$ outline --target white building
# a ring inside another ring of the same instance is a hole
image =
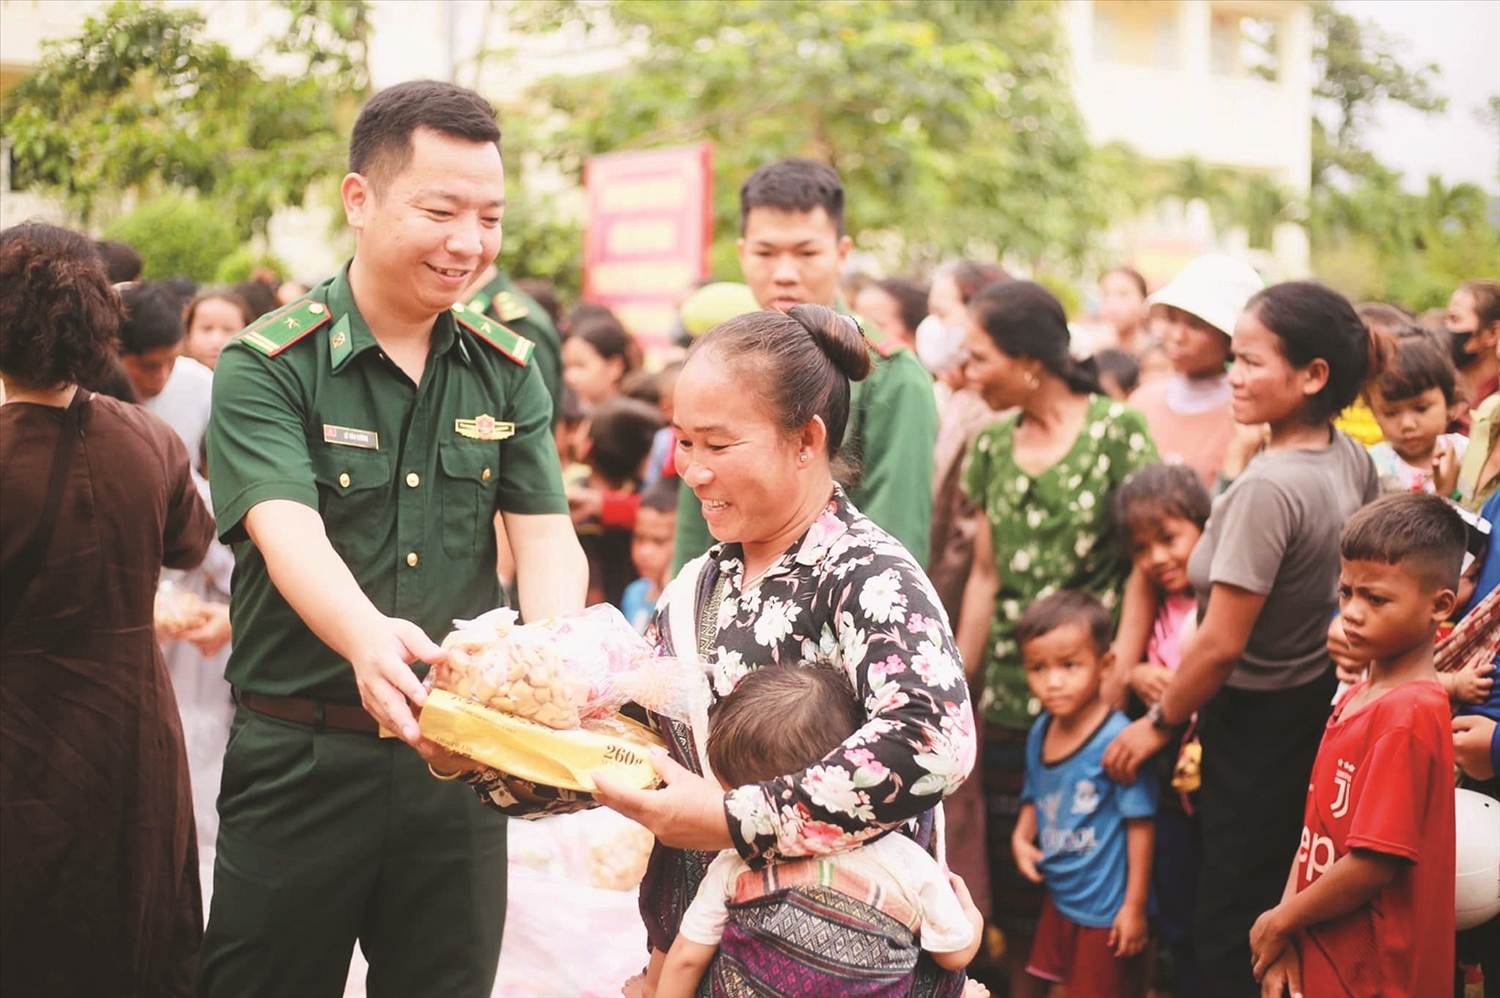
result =
[[[1267,176],[1298,197],[1306,197],[1311,181],[1311,130],[1313,73],[1311,4],[1300,0],[1068,0],[1063,11],[1073,62],[1075,97],[1094,143],[1123,142],[1151,160],[1174,161],[1194,158],[1206,164]],[[1121,230],[1122,246],[1150,276],[1166,277],[1190,256],[1216,242],[1229,251],[1243,249],[1243,233],[1214,238],[1204,210],[1169,211]],[[1273,260],[1260,260],[1286,276],[1305,275],[1309,258],[1305,234],[1298,225],[1282,225],[1276,233]]]

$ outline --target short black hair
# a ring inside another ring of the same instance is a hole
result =
[[[888,295],[897,303],[902,323],[908,331],[914,333],[917,327],[928,314],[929,289],[926,285],[908,278],[894,277],[875,282],[875,286]]]
[[[123,242],[114,240],[99,240],[94,243],[96,253],[103,262],[105,271],[111,284],[132,283],[139,280],[143,269],[143,261],[140,253],[131,246]]]
[[[767,208],[779,211],[805,213],[822,207],[834,225],[838,236],[843,237],[845,233],[845,190],[837,172],[829,165],[807,158],[791,158],[759,168],[745,181],[740,190],[741,218],[741,235],[745,232],[747,221],[752,208]]]
[[[847,676],[835,667],[817,664],[783,664],[763,667],[744,676],[730,694],[719,701],[711,712],[706,750],[712,773],[725,785],[737,787],[773,779],[808,768],[830,753],[864,724],[866,715]]]
[[[1457,589],[1469,538],[1468,526],[1456,508],[1446,499],[1425,493],[1399,492],[1383,496],[1356,512],[1344,528],[1340,542],[1341,557],[1346,561],[1364,561],[1407,566],[1408,573],[1416,576],[1430,589]]]
[[[1101,379],[1106,376],[1112,378],[1122,391],[1128,396],[1139,384],[1140,365],[1136,356],[1130,352],[1116,348],[1108,348],[1096,352],[1092,358],[1097,372]]]
[[[281,306],[277,299],[275,290],[260,280],[247,280],[234,285],[230,290],[245,302],[252,317],[251,321],[278,310]]]
[[[1181,464],[1156,463],[1144,467],[1137,471],[1115,490],[1112,500],[1113,521],[1122,528],[1122,533],[1127,543],[1135,531],[1168,516],[1175,517],[1194,523],[1200,530],[1204,528],[1210,515],[1212,500],[1198,473],[1189,466]]]
[[[350,142],[349,171],[367,177],[378,190],[408,166],[413,153],[412,136],[416,130],[425,128],[443,135],[476,143],[494,143],[499,150],[501,135],[493,107],[477,92],[445,82],[425,80],[404,82],[380,91],[362,109],[354,125]]]
[[[676,514],[681,483],[681,479],[675,475],[661,477],[642,492],[640,505],[642,509],[649,509],[662,514]]]
[[[121,351],[127,355],[138,355],[161,348],[176,345],[182,341],[184,332],[181,308],[174,295],[158,284],[148,283],[126,288],[121,294],[125,309],[125,319],[120,328]]]
[[[624,483],[638,480],[641,464],[649,454],[656,431],[662,427],[664,421],[657,406],[626,397],[615,397],[601,404],[593,413],[588,430],[591,447],[588,463],[598,474],[614,482]]]
[[[1082,624],[1088,632],[1096,655],[1102,656],[1109,651],[1113,626],[1110,612],[1097,597],[1090,593],[1076,590],[1060,590],[1036,600],[1023,612],[1016,626],[1016,640],[1019,648],[1062,627],[1074,624]]]
[[[1395,402],[1412,398],[1434,388],[1440,389],[1448,406],[1453,406],[1458,400],[1456,372],[1452,359],[1425,330],[1413,328],[1403,334],[1386,338],[1395,345],[1389,352],[1390,362],[1372,384],[1386,401]]]

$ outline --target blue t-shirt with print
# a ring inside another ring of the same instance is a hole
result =
[[[1034,805],[1037,814],[1038,838],[1044,858],[1039,867],[1054,905],[1063,916],[1077,925],[1095,928],[1110,928],[1125,899],[1127,880],[1127,819],[1152,817],[1157,809],[1158,785],[1151,766],[1140,766],[1135,784],[1127,786],[1116,783],[1104,771],[1102,760],[1107,747],[1129,723],[1123,712],[1113,711],[1093,734],[1071,755],[1054,763],[1042,762],[1042,745],[1053,716],[1045,712],[1033,725],[1027,743],[1023,801]]]

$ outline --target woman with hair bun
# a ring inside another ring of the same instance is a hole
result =
[[[1023,967],[1041,908],[1044,890],[1020,874],[1011,847],[1022,792],[1026,738],[1041,706],[1030,692],[1015,637],[1020,615],[1035,600],[1061,588],[1092,592],[1113,610],[1131,565],[1109,515],[1113,492],[1135,471],[1158,458],[1143,416],[1103,393],[1091,371],[1072,360],[1066,312],[1050,291],[1032,282],[1014,281],[986,286],[970,302],[964,371],[969,384],[993,410],[1015,411],[978,434],[964,471],[963,490],[980,511],[969,578],[964,591],[958,641],[966,668],[984,683],[980,709],[984,720],[983,773],[993,921],[1006,935],[1013,995],[1035,994],[1038,982]]]
[[[1202,858],[1194,933],[1204,995],[1260,995],[1253,975],[1248,934],[1258,915],[1278,904],[1299,842],[1307,785],[1337,684],[1327,647],[1327,629],[1338,605],[1339,537],[1346,520],[1380,491],[1376,469],[1364,448],[1333,425],[1368,380],[1381,374],[1382,354],[1350,302],[1315,282],[1290,282],[1252,295],[1233,330],[1230,381],[1236,423],[1269,426],[1269,441],[1214,504],[1206,527],[1188,562],[1189,577],[1199,603],[1197,636],[1184,650],[1180,666],[1151,711],[1120,734],[1105,755],[1105,765],[1116,779],[1131,781],[1139,764],[1161,749],[1196,710],[1202,753],[1198,804]]]
[[[773,862],[787,885],[796,860],[838,850],[894,830],[928,846],[933,837],[934,808],[963,781],[974,760],[974,731],[961,664],[943,611],[920,566],[902,545],[853,507],[833,475],[850,414],[851,383],[869,374],[871,353],[858,325],[824,306],[798,304],[787,313],[755,312],[720,324],[697,341],[678,379],[674,418],[680,479],[698,495],[716,546],[687,565],[664,594],[648,634],[664,655],[703,663],[710,671],[715,699],[728,695],[743,676],[772,663],[839,668],[855,689],[866,720],[857,733],[813,767],[767,782],[726,789],[700,771],[698,750],[685,726],[663,722],[671,758],[657,761],[667,785],[657,791],[631,791],[600,780],[599,800],[646,825],[659,838],[640,897],[651,947],[665,954],[716,850],[734,849],[755,868]],[[795,927],[782,943],[842,993],[892,968],[870,966],[869,951],[839,919],[822,920],[817,933],[798,934],[819,907],[784,902],[801,887],[768,890],[768,902]],[[707,975],[729,991],[749,980],[770,993],[786,993],[793,981],[735,954],[729,932]],[[908,933],[903,951],[914,961],[919,993],[931,993],[942,974],[929,957],[917,957]],[[828,941],[815,952],[798,948],[815,935]],[[868,923],[886,916],[866,906]]]
[[[0,713],[0,992],[7,994],[119,994],[190,995],[203,921],[188,765],[176,703],[153,628],[154,596],[161,567],[192,568],[202,561],[213,535],[213,522],[191,479],[187,450],[171,428],[146,410],[81,388],[108,373],[123,310],[91,243],[77,232],[29,223],[0,232],[0,377],[6,385],[0,432]]]

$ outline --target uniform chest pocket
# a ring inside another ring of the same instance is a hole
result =
[[[319,511],[335,549],[348,561],[351,541],[356,536],[371,539],[384,537],[387,531],[376,526],[385,518],[393,489],[390,457],[385,452],[332,445],[313,445],[312,463],[319,494]]]
[[[496,443],[485,441],[448,441],[440,444],[439,455],[442,474],[440,483],[443,545],[446,552],[453,557],[469,557],[493,548],[499,451]]]

